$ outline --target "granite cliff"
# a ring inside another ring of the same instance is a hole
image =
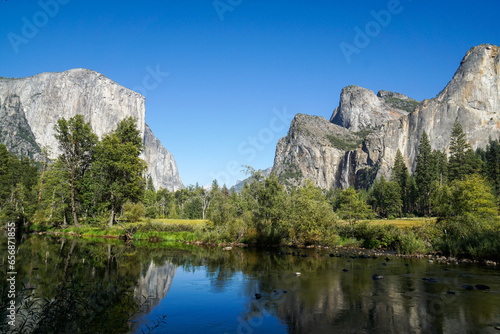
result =
[[[457,117],[461,123],[473,148],[485,147],[490,138],[500,138],[500,66],[499,47],[485,44],[473,48],[468,51],[451,81],[435,98],[419,102],[401,94],[381,90],[376,96],[372,91],[356,86],[350,86],[342,89],[339,106],[333,113],[330,121],[320,117],[297,115],[293,121],[287,136],[278,141],[273,171],[286,183],[298,185],[308,178],[321,188],[357,186],[365,186],[381,175],[388,177],[398,148],[402,152],[410,172],[414,172],[418,150],[418,145],[423,132],[427,132],[433,149],[448,151],[452,126]]]
[[[90,123],[96,134],[100,137],[115,128],[119,121],[128,116],[135,117],[146,147],[143,157],[148,165],[147,176],[152,177],[156,188],[178,189],[183,187],[175,161],[172,156],[163,146],[145,123],[145,97],[114,82],[100,73],[84,69],[74,69],[59,73],[44,73],[30,77],[17,79],[7,78],[0,78],[0,140],[14,153],[40,159],[40,148],[45,147],[49,149],[51,160],[59,154],[54,134],[54,124],[62,117],[69,118],[81,113],[85,120]]]

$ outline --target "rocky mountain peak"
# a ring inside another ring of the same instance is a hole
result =
[[[378,128],[382,125],[406,115],[414,110],[418,102],[403,95],[403,94],[381,91],[376,96],[373,91],[357,86],[347,86],[341,90],[339,106],[334,111],[330,120],[333,123],[355,132],[358,132],[365,129],[373,129]]]
[[[164,187],[173,190],[183,187],[175,162],[172,156],[157,139],[145,123],[145,98],[140,94],[122,86],[101,74],[91,70],[79,68],[61,72],[48,72],[25,78],[0,78],[0,85],[0,113],[4,116],[0,124],[1,142],[10,144],[12,150],[17,142],[22,143],[16,153],[20,155],[27,155],[28,150],[30,154],[41,147],[47,147],[51,153],[49,158],[54,159],[59,154],[57,143],[54,136],[54,126],[59,118],[63,117],[67,119],[79,114],[91,125],[95,133],[100,137],[116,128],[117,124],[123,119],[130,116],[136,119],[139,131],[145,142],[146,146],[144,157],[148,166],[148,176],[153,177],[153,181],[156,188]]]
[[[473,149],[486,146],[490,138],[500,138],[500,59],[498,46],[484,44],[472,48],[468,51],[450,82],[435,98],[419,102],[399,93],[380,91],[375,95],[372,91],[356,86],[349,86],[342,89],[339,107],[335,109],[330,121],[360,139],[351,141],[346,134],[339,135],[339,131],[333,128],[329,129],[328,141],[323,140],[325,133],[313,118],[301,117],[300,129],[311,127],[312,131],[305,132],[291,131],[298,126],[293,124],[287,137],[281,139],[277,146],[274,169],[284,179],[292,179],[294,184],[299,184],[306,179],[310,179],[317,185],[324,188],[335,186],[367,186],[377,177],[383,176],[389,177],[398,149],[402,153],[411,173],[415,170],[419,143],[424,131],[428,134],[433,149],[448,153],[452,128],[456,118],[460,122]]]
[[[458,69],[452,79],[446,87],[438,96],[439,102],[460,104],[475,109],[484,111],[489,110],[494,111],[499,109],[500,81],[500,59],[499,54],[500,48],[494,45],[484,44],[479,46],[471,48],[464,57]]]

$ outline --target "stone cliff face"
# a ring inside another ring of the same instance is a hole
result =
[[[297,130],[293,123],[287,136],[279,141],[276,152],[274,169],[281,177],[288,179],[287,171],[294,170],[286,165],[287,157],[294,155],[294,166],[315,166],[315,170],[305,168],[301,169],[303,174],[294,180],[294,184],[301,184],[305,179],[309,179],[322,188],[328,188],[334,185],[344,187],[355,184],[357,186],[366,185],[367,180],[380,175],[389,176],[398,148],[402,152],[410,171],[414,172],[418,150],[418,145],[423,132],[427,132],[433,149],[448,152],[452,126],[457,117],[461,123],[473,148],[485,147],[490,138],[498,138],[500,134],[500,82],[499,47],[492,45],[481,45],[468,51],[451,81],[437,97],[420,103],[401,94],[381,91],[376,96],[371,91],[355,86],[349,86],[342,90],[340,104],[331,117],[331,122],[341,126],[353,135],[362,137],[360,145],[336,145],[340,150],[333,156],[327,154],[327,158],[322,155],[330,150],[328,143],[315,139],[316,134],[306,135]],[[346,134],[338,131],[331,143],[345,142]],[[316,152],[321,154],[313,157],[306,154],[293,154],[298,151],[305,152]],[[319,175],[315,171],[321,170],[323,174]],[[320,138],[325,135],[318,132]]]
[[[4,144],[10,152],[20,156],[26,156],[34,159],[41,160],[41,150],[38,145],[25,117],[19,96],[14,95],[10,95],[2,102],[0,99],[0,143]]]
[[[54,135],[54,126],[59,118],[63,117],[67,119],[78,114],[83,115],[85,120],[90,123],[94,131],[99,137],[114,129],[122,118],[131,116],[137,120],[138,127],[147,145],[153,143],[153,147],[147,147],[144,157],[148,165],[148,175],[153,177],[155,188],[164,187],[172,190],[183,187],[172,156],[168,152],[154,136],[150,130],[146,137],[145,108],[145,98],[141,95],[114,82],[103,75],[96,72],[84,69],[75,69],[60,73],[43,73],[32,77],[19,79],[10,79],[0,78],[0,102],[5,101],[2,106],[6,105],[7,101],[18,99],[19,108],[18,117],[25,118],[29,127],[26,130],[32,133],[38,147],[46,147],[50,149],[50,158],[56,158],[59,152]]]
[[[339,106],[334,111],[330,120],[333,123],[355,132],[365,129],[374,129],[386,123],[400,118],[407,115],[408,111],[404,110],[405,104],[415,100],[409,98],[401,94],[383,91],[379,92],[378,97],[370,90],[356,86],[348,86],[343,89],[341,93]]]
[[[156,138],[147,124],[146,125],[144,139],[145,148],[144,157],[146,162],[148,162],[148,176],[153,178],[156,189],[163,188],[175,191],[176,190],[184,188],[184,186],[179,175],[176,163],[171,153],[161,144],[160,140]]]
[[[361,138],[344,128],[334,124],[321,117],[297,114],[293,120],[287,136],[279,140],[277,146],[273,170],[280,179],[287,185],[298,186],[306,179],[311,179],[318,187],[327,188],[348,184],[350,175],[346,171],[346,175],[342,178],[340,174],[342,166],[350,162],[351,156],[346,154],[347,149],[357,147],[361,142]]]

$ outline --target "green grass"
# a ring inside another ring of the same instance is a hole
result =
[[[430,218],[418,217],[416,218],[412,218],[382,219],[378,219],[368,220],[367,222],[371,224],[378,225],[394,225],[400,228],[408,228],[412,227],[425,225],[427,223],[435,223],[437,218]]]
[[[166,224],[182,224],[197,225],[201,225],[205,224],[209,221],[207,220],[198,220],[180,219],[151,219],[151,222]],[[146,219],[142,219],[139,223],[146,223]]]
[[[411,218],[383,219],[379,219],[363,220],[356,223],[365,222],[369,224],[376,225],[394,225],[400,228],[409,228],[413,227],[422,226],[428,223],[436,223],[436,218],[415,217],[417,218]],[[340,222],[344,224],[348,224],[348,222],[341,220]]]

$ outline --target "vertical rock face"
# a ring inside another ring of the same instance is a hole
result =
[[[103,75],[93,71],[84,69],[75,69],[60,73],[43,73],[32,77],[19,79],[10,79],[0,78],[0,101],[9,101],[18,97],[20,109],[24,116],[36,142],[39,147],[48,147],[50,151],[50,158],[56,158],[59,152],[54,135],[54,126],[59,118],[63,117],[67,119],[78,114],[83,115],[85,120],[90,123],[94,131],[99,137],[113,130],[122,119],[130,116],[136,119],[141,136],[149,143],[155,143],[155,148],[147,147],[146,161],[148,165],[148,174],[153,176],[155,186],[171,189],[182,187],[177,168],[165,167],[160,166],[158,161],[152,160],[160,156],[167,165],[176,164],[171,155],[158,143],[153,140],[154,135],[150,133],[146,139],[145,106],[145,98],[141,95],[114,82]],[[167,180],[175,180],[176,184],[170,185]],[[166,161],[167,156],[173,161]]]
[[[380,91],[376,96],[371,91],[355,86],[347,87],[342,90],[339,108],[334,111],[330,121],[344,128],[347,132],[340,135],[339,131],[329,137],[331,143],[343,143],[348,133],[361,137],[360,145],[336,145],[343,151],[327,158],[323,157],[329,149],[329,144],[317,139],[315,134],[304,134],[296,130],[293,121],[288,136],[280,140],[277,147],[274,169],[282,175],[291,174],[284,158],[293,155],[297,166],[316,166],[302,169],[303,174],[294,184],[300,184],[305,179],[311,179],[317,185],[325,189],[335,185],[344,187],[354,184],[358,186],[365,185],[367,179],[382,175],[388,178],[398,149],[402,152],[411,173],[415,170],[419,144],[423,131],[427,132],[433,149],[448,151],[453,123],[457,118],[462,125],[469,141],[474,149],[486,146],[490,138],[500,138],[500,47],[492,45],[480,45],[468,51],[451,81],[436,98],[420,103],[401,94],[384,91]],[[311,124],[303,127],[314,126],[315,122],[302,117],[305,122]],[[291,154],[292,152],[316,152],[315,155],[307,154]],[[319,130],[318,137],[325,137]],[[323,171],[318,175],[317,170]]]
[[[152,177],[156,189],[163,188],[175,191],[176,190],[184,188],[184,186],[179,175],[176,163],[171,153],[161,144],[160,140],[156,138],[147,124],[146,125],[144,139],[145,148],[144,157],[148,164],[148,173],[147,177]]]
[[[10,152],[20,156],[26,156],[35,159],[40,159],[40,155],[41,151],[39,147],[24,115],[19,97],[15,95],[10,95],[2,102],[0,99],[0,143],[4,144]]]
[[[321,188],[329,188],[343,185],[348,179],[340,177],[340,169],[346,155],[346,151],[357,147],[361,142],[361,138],[346,129],[332,123],[321,117],[297,114],[293,120],[287,136],[280,139],[277,145],[273,171],[283,183],[293,186],[298,186],[308,179]]]
[[[333,123],[355,132],[365,129],[374,129],[390,121],[398,119],[409,113],[401,108],[406,108],[405,104],[413,100],[401,94],[382,91],[377,96],[370,90],[356,86],[349,86],[342,89],[339,106],[334,111],[330,120]]]

